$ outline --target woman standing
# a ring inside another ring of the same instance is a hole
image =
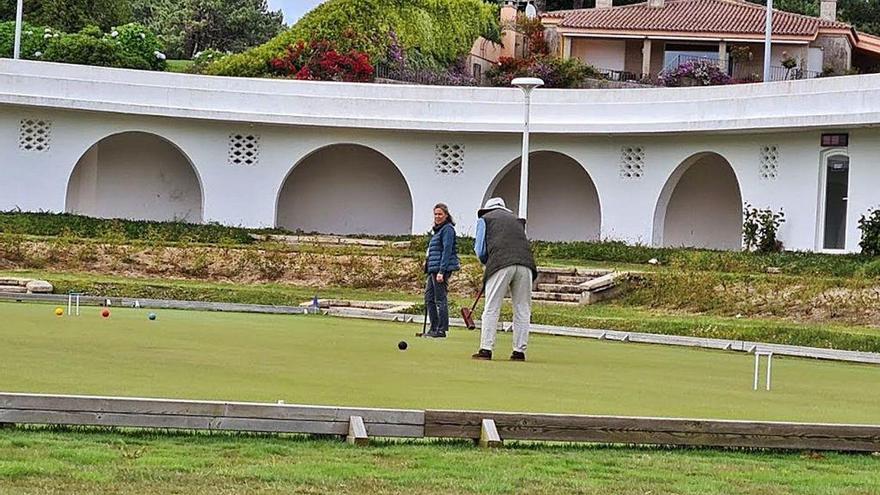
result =
[[[429,331],[424,334],[425,337],[436,338],[445,338],[449,325],[447,294],[449,278],[453,272],[460,269],[460,262],[457,254],[455,224],[446,204],[438,203],[434,208],[433,213],[434,219],[433,234],[429,243],[425,270],[428,276],[425,291],[425,303],[431,326]]]

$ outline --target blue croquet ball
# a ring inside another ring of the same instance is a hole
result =
[[[149,313],[148,317],[150,321],[151,320],[155,320],[156,318],[156,314],[154,313]]]
[[[398,349],[401,350],[406,350],[408,346],[407,342],[405,341],[400,341],[398,344]]]

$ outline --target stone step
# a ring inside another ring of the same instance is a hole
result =
[[[572,275],[558,275],[556,278],[556,282],[559,284],[566,284],[575,285],[587,282],[595,278],[590,276]]]
[[[582,287],[575,284],[561,284],[541,283],[537,285],[538,291],[545,292],[575,294],[580,294],[586,290]]]
[[[539,274],[567,275],[572,276],[577,275],[577,268],[553,267],[538,267]]]
[[[544,301],[566,302],[577,303],[580,301],[580,294],[572,294],[538,291],[534,291],[532,295],[533,300]]]
[[[29,279],[18,278],[14,277],[0,277],[0,286],[25,286]]]
[[[609,274],[614,271],[610,269],[588,268],[580,268],[576,270],[578,276],[583,276],[592,278],[599,277]]]
[[[7,293],[27,293],[26,287],[18,285],[0,285],[0,292]]]
[[[564,306],[580,306],[581,304],[580,302],[564,301],[555,300],[551,300],[533,299],[533,303],[548,304]]]

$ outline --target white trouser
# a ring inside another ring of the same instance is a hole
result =
[[[513,326],[513,350],[525,353],[528,340],[531,311],[531,294],[533,273],[528,267],[520,265],[514,265],[500,269],[486,280],[485,293],[485,305],[481,320],[481,343],[480,348],[486,350],[493,350],[495,342],[498,322],[504,297],[510,292],[514,311]]]

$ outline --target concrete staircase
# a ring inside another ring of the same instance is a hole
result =
[[[581,305],[591,304],[614,296],[618,291],[618,279],[625,273],[604,269],[572,268],[538,267],[538,278],[537,278],[532,296],[534,301],[564,304]]]
[[[7,294],[21,294],[44,293],[52,293],[54,289],[50,283],[45,281],[14,277],[0,277],[0,293]]]

